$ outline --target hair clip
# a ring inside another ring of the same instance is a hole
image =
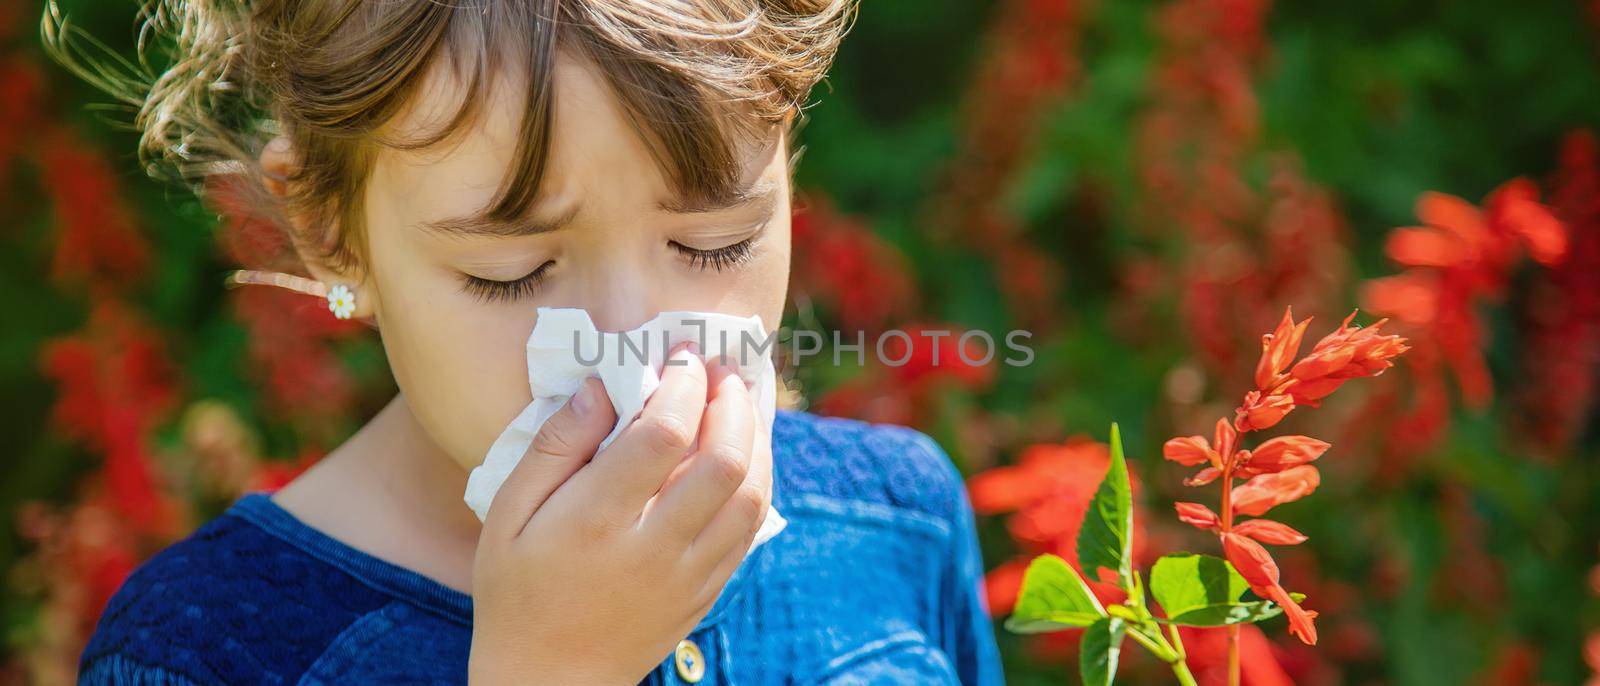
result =
[[[308,278],[280,272],[251,270],[236,270],[228,275],[225,284],[230,288],[242,285],[268,285],[286,289],[326,300],[330,311],[339,319],[350,319],[355,309],[355,296],[353,290],[345,284],[337,284],[330,288],[323,282]]]
[[[225,281],[225,285],[230,288],[242,285],[266,285],[279,287],[319,298],[326,298],[329,292],[325,283],[316,280],[281,272],[249,270],[237,270],[230,273]]]

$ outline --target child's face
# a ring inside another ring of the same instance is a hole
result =
[[[424,227],[429,222],[471,216],[489,204],[513,158],[521,104],[498,94],[477,126],[465,132],[458,146],[425,152],[384,151],[377,160],[366,194],[370,267],[361,295],[370,301],[395,376],[412,411],[439,446],[464,467],[476,466],[504,426],[530,401],[523,347],[534,324],[536,306],[583,307],[601,330],[630,330],[664,310],[694,310],[760,316],[769,332],[776,329],[785,299],[790,257],[790,212],[786,144],[782,138],[751,145],[743,164],[755,198],[744,205],[689,214],[657,207],[677,199],[602,78],[587,62],[563,57],[556,69],[551,151],[540,202],[533,210],[534,223],[550,222],[555,229],[535,235],[471,235]],[[395,122],[400,131],[454,111],[453,90],[463,84],[437,71],[438,78],[425,88],[417,109]]]

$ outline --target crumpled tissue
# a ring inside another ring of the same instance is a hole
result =
[[[599,446],[604,450],[639,413],[660,382],[666,352],[685,339],[695,341],[704,360],[726,353],[730,364],[750,388],[758,408],[757,421],[765,422],[768,437],[775,417],[776,375],[767,344],[767,334],[758,317],[739,317],[720,313],[681,311],[663,312],[639,327],[625,332],[599,332],[585,309],[540,307],[525,349],[532,401],[506,428],[488,450],[485,460],[470,472],[463,499],[482,521],[499,487],[523,457],[541,426],[592,376],[600,377],[619,421]],[[751,545],[751,550],[770,539],[786,527],[786,520],[772,506]]]

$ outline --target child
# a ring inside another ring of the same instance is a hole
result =
[[[596,448],[617,422],[602,386],[593,379],[545,424],[481,521],[461,500],[468,473],[529,398],[523,348],[539,306],[584,307],[602,330],[630,329],[666,310],[755,315],[772,331],[784,310],[790,255],[790,135],[856,9],[846,0],[165,0],[151,17],[172,38],[173,66],[136,90],[143,152],[192,178],[226,173],[259,190],[259,210],[288,232],[311,279],[301,289],[326,296],[336,315],[368,320],[377,328],[401,393],[345,443],[281,491],[248,493],[223,514],[137,569],[110,602],[79,664],[83,683],[996,684],[1001,680],[970,508],[958,473],[932,439],[909,429],[779,410],[769,432],[749,389],[725,366],[680,349],[641,414],[603,451]],[[777,538],[749,549],[770,501],[789,522]]]

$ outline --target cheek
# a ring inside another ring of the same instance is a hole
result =
[[[771,246],[768,256],[762,260],[762,273],[754,281],[759,289],[757,297],[759,304],[758,312],[769,331],[775,331],[780,324],[784,306],[786,302],[792,253],[790,217],[786,208],[777,220],[769,227]]]
[[[459,282],[450,273],[431,263],[421,249],[373,236],[370,246],[375,277],[377,320],[393,374],[414,415],[439,447],[463,467],[476,466],[504,426],[530,401],[524,347],[534,319],[533,308],[511,308],[486,306],[459,292]]]

